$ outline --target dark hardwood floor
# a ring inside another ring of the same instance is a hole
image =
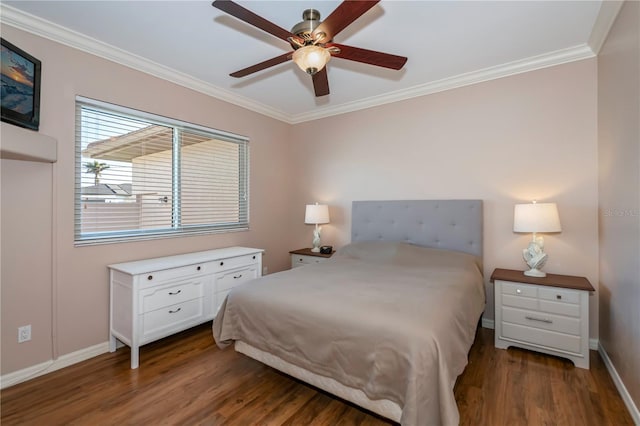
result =
[[[213,343],[210,327],[209,323],[140,348],[140,369],[129,369],[129,348],[123,348],[112,354],[105,354],[1,391],[1,424],[6,425],[343,425],[387,425],[392,423],[306,385],[229,349],[221,351]],[[498,350],[493,347],[493,330],[480,329],[470,353],[470,363],[458,380],[455,391],[463,425],[633,425],[632,421],[599,355],[591,350],[591,370],[576,369],[569,361],[518,349]]]

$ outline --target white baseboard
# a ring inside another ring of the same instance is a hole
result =
[[[27,368],[0,376],[0,390],[11,386],[43,375],[86,360],[104,353],[109,352],[109,342],[105,342],[61,356],[55,360],[50,360]]]
[[[495,329],[495,323],[493,319],[482,318],[482,327],[485,328],[491,329]]]
[[[640,426],[640,411],[635,404],[628,391],[617,372],[612,362],[603,346],[598,343],[598,351],[604,362],[611,377],[623,400],[632,417],[635,424]]]

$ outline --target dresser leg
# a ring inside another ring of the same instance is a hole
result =
[[[131,369],[137,369],[139,365],[139,347],[137,346],[132,346],[131,349]]]

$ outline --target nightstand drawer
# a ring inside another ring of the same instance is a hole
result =
[[[321,257],[301,255],[292,255],[291,259],[292,261],[292,268],[312,264],[318,264],[326,261],[328,258]]]
[[[545,312],[574,317],[579,318],[580,316],[580,310],[581,308],[579,304],[558,303],[553,301],[543,300],[539,300],[539,309],[541,312]]]
[[[529,297],[524,297],[516,296],[509,294],[502,294],[502,304],[505,306],[509,306],[517,308],[532,309],[534,310],[538,308],[538,299]]]
[[[569,335],[546,330],[509,323],[504,322],[502,325],[502,334],[501,338],[506,338],[512,340],[541,346],[547,348],[564,351],[577,354],[581,354],[581,338],[578,336]],[[588,352],[585,354],[588,356]]]
[[[556,332],[576,335],[580,335],[580,320],[576,318],[572,318],[533,311],[503,307],[502,310],[502,320],[506,323],[513,323],[535,328],[539,328]]]
[[[513,295],[518,296],[525,297],[538,298],[538,291],[537,287],[529,285],[517,283],[507,282],[502,282],[502,295]]]
[[[538,293],[540,299],[548,300],[561,303],[566,303],[579,305],[580,301],[580,297],[578,293],[559,289],[551,288],[540,288]]]

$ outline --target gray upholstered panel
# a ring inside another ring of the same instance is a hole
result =
[[[483,215],[482,200],[420,200],[394,201],[354,201],[352,205],[352,223],[351,242],[380,240],[384,241],[401,241],[423,246],[460,251],[482,257],[483,243]]]

